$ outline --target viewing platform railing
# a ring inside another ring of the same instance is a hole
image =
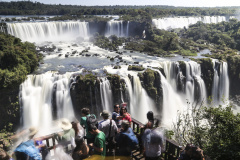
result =
[[[161,154],[161,159],[164,160],[177,160],[180,154],[180,152],[182,149],[175,141],[168,139],[166,139],[165,147],[165,151]],[[139,150],[137,150],[133,152],[133,157],[131,158],[138,160],[143,160],[145,159],[142,154],[141,135],[143,134],[144,130],[141,126],[143,126],[144,125],[140,122],[132,118],[132,122],[131,126],[134,132],[138,138],[140,143],[139,146]],[[59,143],[53,133],[51,135],[40,137],[39,137],[48,148],[49,150],[53,152],[54,147]],[[54,153],[51,154],[54,155]]]
[[[161,159],[164,160],[177,160],[180,154],[180,152],[182,149],[182,147],[174,141],[169,139],[166,139],[165,150],[161,155]],[[134,154],[133,152],[133,158],[136,159],[144,159],[143,155],[141,153],[142,146],[141,145],[141,137],[139,137],[143,134],[144,130],[141,126],[145,126],[142,123],[132,118],[132,122],[131,126],[134,132],[139,139],[140,145],[140,149],[137,153],[137,150]]]

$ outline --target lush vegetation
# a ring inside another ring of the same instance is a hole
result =
[[[240,22],[237,21],[237,19],[230,19],[229,22],[223,22],[215,24],[205,24],[201,22],[199,22],[196,24],[190,26],[189,29],[182,30],[180,33],[182,37],[188,39],[192,40],[198,44],[207,44],[209,48],[214,55],[212,55],[216,58],[220,59],[224,59],[225,56],[230,55],[232,56],[236,54],[238,49],[239,51],[240,49]]]
[[[174,132],[175,132],[176,139],[180,144],[192,143],[197,145],[204,150],[204,153],[214,160],[218,160],[223,159],[227,160],[238,159],[240,158],[240,114],[234,114],[231,107],[227,107],[223,108],[222,106],[216,107],[202,107],[192,106],[191,110],[179,115],[177,123],[175,124],[175,128]]]
[[[22,43],[20,39],[9,35],[6,35],[2,33],[0,33],[0,88],[5,88],[18,87],[26,78],[27,74],[31,73],[32,72],[37,68],[38,64],[39,58],[37,55],[34,44],[28,42]]]
[[[113,35],[108,38],[104,36],[100,35],[97,32],[91,39],[91,40],[94,44],[95,45],[99,46],[101,48],[108,50],[116,51],[118,50],[118,46],[122,45],[125,41],[127,39],[121,38],[116,37],[118,36]]]
[[[163,6],[157,5],[159,6],[148,6],[150,5],[142,6],[118,6],[120,5],[112,6],[88,6],[66,5],[57,4],[53,5],[48,5],[37,2],[25,1],[19,1],[17,2],[0,2],[0,15],[79,15],[124,15],[123,19],[127,20],[142,21],[147,21],[151,19],[151,17],[155,17],[178,16],[198,16],[229,15],[235,15],[239,8],[235,7],[208,8],[193,8],[183,7]]]

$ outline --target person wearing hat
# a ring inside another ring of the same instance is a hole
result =
[[[42,156],[41,158],[40,153],[38,149],[38,148],[35,147],[35,143],[34,139],[33,139],[36,134],[37,134],[38,130],[36,127],[30,127],[29,130],[28,137],[29,135],[29,140],[20,144],[14,151],[14,153],[17,158],[17,160],[22,160],[31,159],[38,160],[42,160]]]
[[[72,127],[72,125],[70,121],[68,119],[64,118],[62,119],[61,120],[59,124],[61,128],[63,131],[63,132],[59,134],[59,138],[60,142],[68,142],[73,141],[71,140],[75,138],[75,131]]]
[[[106,148],[107,154],[108,154],[112,155],[114,150],[113,150],[115,147],[115,136],[117,133],[118,129],[116,124],[114,120],[110,119],[109,118],[110,115],[108,111],[106,110],[104,110],[100,115],[102,116],[104,120],[99,123],[98,129],[104,133],[106,137],[107,144]]]

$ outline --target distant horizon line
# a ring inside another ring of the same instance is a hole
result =
[[[240,5],[238,6],[182,6],[166,5],[129,5],[131,4],[127,5],[118,4],[110,5],[88,5],[72,4],[65,4],[57,3],[59,4],[55,3],[44,3],[36,1],[26,0],[15,1],[10,1],[0,0],[0,4],[2,2],[12,3],[13,2],[13,3],[20,2],[25,2],[40,3],[46,5],[64,5],[79,6],[84,6],[88,7],[89,6],[93,7],[95,6],[99,7],[110,6],[133,6],[137,7],[140,6],[138,7],[149,6],[164,6],[180,8],[227,8],[236,7],[234,8],[240,7]]]

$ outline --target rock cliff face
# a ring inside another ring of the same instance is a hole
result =
[[[156,106],[162,106],[163,96],[162,90],[160,82],[161,82],[161,78],[158,72],[150,69],[146,69],[143,73],[139,73],[138,75],[142,83],[143,89],[144,87],[149,96],[153,99],[156,104]],[[161,110],[161,107],[160,108]]]
[[[227,57],[229,76],[230,90],[230,96],[235,97],[235,95],[240,95],[240,56],[238,55],[236,56],[231,56]]]
[[[100,88],[100,84],[102,80],[100,79],[96,76],[92,74],[88,74],[84,75],[78,75],[76,79],[76,81],[71,87],[71,94],[72,100],[76,115],[79,116],[81,115],[80,110],[85,107],[89,107],[91,111],[91,112],[96,114],[101,112],[103,109],[101,102]],[[109,80],[112,92],[113,98],[113,104],[117,103],[121,103],[121,90],[123,93],[125,96],[124,80],[120,80],[120,76],[116,75],[108,75],[107,78]],[[98,114],[97,117],[99,116]]]

